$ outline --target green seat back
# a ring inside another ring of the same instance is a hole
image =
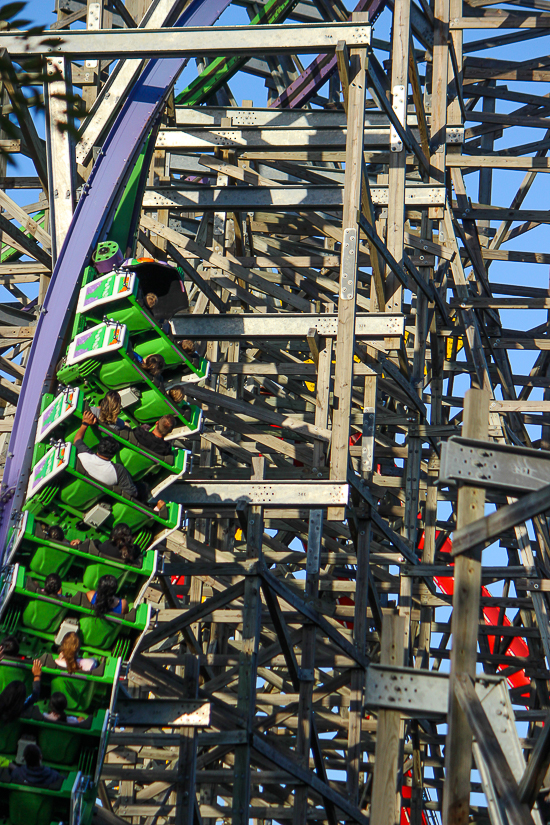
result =
[[[62,692],[67,698],[67,710],[77,710],[84,711],[88,709],[91,703],[97,689],[98,683],[89,679],[83,678],[78,678],[69,675],[54,677],[51,683],[51,692]]]
[[[110,389],[121,389],[136,384],[140,382],[140,376],[132,362],[119,357],[115,357],[102,363],[99,372],[99,379],[104,385]]]
[[[97,585],[100,578],[105,575],[114,575],[117,579],[119,583],[119,589],[124,584],[132,584],[136,582],[138,578],[138,572],[133,570],[123,570],[118,567],[113,567],[106,563],[100,563],[96,564],[89,564],[84,571],[83,582],[84,586],[91,590],[97,589]]]
[[[10,791],[9,800],[9,809],[10,825],[50,825],[53,818],[54,797],[47,796],[37,791],[32,792],[28,790],[23,791],[16,790]]]
[[[134,334],[148,330],[152,327],[151,321],[146,314],[138,304],[133,304],[126,300],[113,303],[112,306],[102,307],[103,312],[100,317],[97,315],[99,323],[102,319],[103,315],[107,314],[109,318],[127,326],[129,333]]]
[[[36,599],[32,599],[28,603],[23,612],[22,617],[22,623],[27,627],[32,628],[37,631],[53,633],[58,629],[68,610],[67,606],[63,606]]]
[[[174,366],[183,362],[183,352],[168,340],[159,337],[155,335],[149,337],[144,341],[140,341],[135,347],[136,353],[145,359],[149,355],[158,354],[163,356],[167,367]]]
[[[160,390],[150,388],[143,391],[139,402],[128,410],[137,420],[143,423],[155,423],[161,416],[173,413],[173,409],[166,398]]]
[[[93,563],[88,564],[84,572],[83,583],[86,588],[90,590],[95,590],[97,586],[100,577],[106,575],[114,575],[119,581],[123,572],[120,568],[114,567],[106,563]]]
[[[107,651],[111,648],[120,633],[121,627],[117,624],[95,616],[87,616],[80,619],[80,634],[84,645]]]
[[[5,665],[0,666],[0,693],[10,683],[16,680],[23,681],[26,686],[30,694],[33,678],[31,671],[4,664]]]
[[[73,478],[60,489],[59,496],[61,502],[71,507],[78,509],[88,508],[99,500],[103,494],[101,490],[84,480]]]
[[[117,461],[123,465],[134,479],[140,478],[157,465],[149,458],[127,447],[123,447],[118,454]]]
[[[43,759],[46,763],[51,762],[58,764],[69,765],[74,765],[77,761],[79,751],[81,742],[81,737],[76,731],[69,728],[63,731],[49,728],[41,727],[38,736],[38,744],[42,751]]]
[[[74,558],[68,553],[53,547],[39,546],[35,551],[29,566],[30,570],[45,576],[51,573],[57,573],[63,578],[66,573],[69,569]]]
[[[4,723],[0,727],[0,752],[3,754],[14,754],[17,750],[17,745],[21,732],[21,722],[19,719],[12,722]]]
[[[138,530],[142,527],[152,522],[152,517],[133,506],[128,502],[113,502],[112,513],[107,522],[110,528],[117,524],[122,522],[127,524],[133,531]]]

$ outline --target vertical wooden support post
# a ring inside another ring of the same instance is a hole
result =
[[[136,24],[139,25],[150,5],[150,0],[126,0],[125,4],[129,12],[132,16]]]
[[[378,714],[377,734],[373,786],[370,816],[370,825],[397,825],[400,820],[400,797],[401,793],[399,785],[400,774],[399,765],[401,716],[399,711],[380,710]],[[402,666],[405,628],[405,617],[392,613],[384,613],[382,628],[380,663],[385,665]]]
[[[411,727],[411,735],[413,750],[412,785],[411,796],[410,821],[411,825],[422,825],[423,819],[423,772],[422,759],[423,753],[421,748],[419,732],[419,724],[418,720],[412,720]]]
[[[315,624],[305,624],[302,631],[302,649],[300,691],[298,710],[298,724],[296,746],[296,756],[302,766],[309,769],[309,757],[311,745],[313,705],[312,701],[314,682],[314,672],[316,629]],[[305,597],[308,601],[318,598],[318,592],[323,514],[323,510],[311,510],[309,520],[306,572]],[[296,787],[293,820],[294,825],[306,825],[307,819],[308,785]]]
[[[255,716],[257,665],[261,616],[260,576],[255,575],[246,577],[243,610],[242,645],[239,658],[239,673],[237,695],[237,711],[246,724],[247,743],[236,746],[234,771],[232,825],[248,825],[251,785],[250,781],[251,765],[251,739]],[[263,508],[259,506],[251,506],[248,513],[247,526],[247,558],[256,558],[260,563],[262,556],[263,522]],[[261,457],[253,457],[253,479],[260,479],[264,477],[265,458]]]
[[[59,79],[45,85],[45,93],[47,97],[47,125],[46,129],[48,161],[50,207],[50,232],[52,240],[52,264],[55,264],[73,216],[75,196],[75,159],[73,142],[66,128],[68,121],[67,102],[59,97],[69,94],[72,90],[70,75],[70,62],[61,57],[47,58],[47,77],[58,75]],[[44,302],[39,295],[39,304]],[[40,289],[42,293],[43,285],[41,280]]]
[[[196,727],[182,727],[180,731],[181,740],[179,758],[179,790],[175,816],[175,825],[193,825],[195,810],[196,759],[197,753],[196,740]],[[199,684],[199,660],[197,656],[189,653],[184,656],[184,699],[197,699]]]
[[[435,558],[436,540],[437,506],[437,481],[439,474],[439,459],[434,450],[428,464],[428,486],[426,496],[424,528],[424,546],[422,556],[422,563],[433,564]],[[421,582],[420,587],[421,615],[417,653],[415,667],[429,668],[431,633],[431,621],[433,610],[429,603],[431,594],[426,584]]]
[[[387,246],[389,251],[398,262],[402,264],[404,247],[405,197],[406,149],[395,129],[390,127],[390,160],[389,164]],[[410,0],[395,0],[393,22],[392,53],[392,76],[391,85],[393,110],[402,125],[406,128],[407,116],[410,34]],[[386,282],[386,311],[395,312],[402,312],[402,284],[392,272],[388,270]]]
[[[329,405],[331,381],[331,373],[333,349],[333,343],[331,338],[322,337],[319,341],[319,354],[317,368],[317,377],[315,417],[315,425],[324,428],[328,428],[329,418]],[[320,473],[327,463],[327,446],[322,442],[315,440],[313,447],[313,474]],[[333,303],[326,303],[323,310],[328,313],[335,311]]]
[[[343,233],[341,252],[336,350],[333,427],[330,478],[341,480],[347,478],[349,436],[355,331],[357,264],[358,243],[359,239],[358,212],[361,200],[365,106],[366,72],[366,49],[350,49],[350,79],[348,102],[345,178],[344,182]],[[359,19],[355,13],[353,19]]]
[[[443,183],[445,175],[446,146],[447,104],[448,72],[449,54],[448,46],[449,28],[449,0],[435,0],[435,20],[433,56],[432,107],[431,130],[431,164],[439,181]],[[431,218],[436,216],[430,213]]]
[[[472,760],[472,734],[467,720],[455,696],[454,685],[457,674],[467,674],[475,678],[481,589],[481,550],[474,549],[458,556],[455,560],[452,625],[451,669],[449,691],[448,729],[445,750],[446,779],[444,787],[443,810],[443,821],[445,825],[466,825],[469,819],[470,779]],[[483,439],[488,437],[489,405],[490,397],[488,392],[471,388],[465,395],[463,437]],[[484,516],[485,489],[464,486],[459,489],[457,508],[457,530]]]
[[[95,82],[91,85],[83,86],[82,96],[86,106],[86,112],[90,112],[96,99],[98,94],[100,73],[100,62],[96,59],[85,59],[84,64],[85,68],[95,75]],[[88,0],[87,4],[86,27],[88,31],[96,31],[100,30],[104,27],[103,16],[103,0]]]
[[[347,791],[350,802],[356,806],[359,802],[359,784],[361,765],[361,721],[363,714],[363,690],[365,682],[365,672],[359,668],[352,670],[350,693],[348,737],[348,745],[346,754],[347,766]],[[369,564],[371,533],[371,523],[370,518],[358,518],[358,527],[356,543],[357,559],[355,601],[353,632],[353,644],[357,651],[364,656],[366,651]]]
[[[364,479],[370,480],[372,476],[374,461],[375,429],[376,419],[376,403],[377,377],[374,372],[369,375],[365,375],[364,384],[363,417],[363,427],[361,445],[361,474]]]
[[[406,461],[405,482],[405,533],[410,542],[415,545],[418,526],[419,494],[419,486],[421,466],[422,440],[418,435],[418,427],[419,423],[418,416],[415,416],[416,421],[410,423],[407,441],[408,452]]]

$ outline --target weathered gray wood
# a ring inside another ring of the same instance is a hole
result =
[[[550,765],[550,715],[547,715],[544,723],[544,727],[539,728],[539,736],[532,752],[525,772],[518,786],[518,797],[521,803],[526,803],[531,809],[536,801],[537,796],[543,785],[548,768]]]
[[[256,713],[255,701],[261,617],[260,577],[252,576],[246,578],[244,593],[242,641],[239,664],[237,709],[245,724],[248,737],[246,743],[237,746],[235,752],[235,779],[233,789],[233,824],[238,825],[246,825],[249,821],[249,810],[251,790],[250,779],[251,739]],[[263,513],[262,507],[253,506],[249,508],[247,520],[247,538],[246,551],[247,557],[262,560]],[[254,478],[263,479],[265,468],[265,458],[259,457],[254,459]]]
[[[54,264],[62,246],[73,215],[75,204],[75,176],[76,172],[73,140],[68,127],[67,102],[62,99],[67,96],[70,88],[70,63],[63,58],[58,56],[47,59],[47,72],[50,77],[60,76],[48,86],[48,166],[50,178],[49,190],[50,196],[50,229],[52,237],[52,257]]]
[[[401,718],[399,710],[380,710],[378,716],[377,739],[370,819],[371,825],[395,825],[399,822],[401,789],[399,785],[399,767]],[[405,631],[405,618],[394,613],[386,613],[383,618],[380,660],[381,664],[399,666],[403,665],[403,642]]]
[[[317,53],[321,50],[335,49],[339,41],[346,41],[348,45],[367,46],[370,41],[370,26],[361,24],[342,22],[284,27],[284,32],[280,25],[262,26],[216,27],[216,33],[211,29],[194,29],[190,27],[178,29],[113,29],[95,33],[88,30],[71,30],[63,33],[63,37],[52,36],[52,44],[45,44],[40,36],[30,36],[23,52],[21,41],[10,34],[0,34],[0,48],[4,48],[16,58],[24,56],[26,51],[49,56],[53,53],[80,58],[148,57],[152,56],[165,57],[176,54],[202,55],[217,56],[221,37],[224,44],[224,53],[230,55],[278,53],[284,52]]]
[[[520,802],[518,795],[518,787],[507,761],[474,688],[471,677],[465,673],[459,673],[454,680],[454,690],[461,707],[476,738],[476,742],[490,770],[492,780],[498,792],[506,807],[507,814],[514,825],[533,825],[533,820],[526,804]]]
[[[366,54],[364,50],[351,49],[350,84],[348,98],[348,128],[346,150],[346,167],[344,189],[344,204],[342,220],[343,237],[343,249],[339,280],[340,288],[338,307],[338,328],[336,344],[336,369],[334,391],[336,409],[334,410],[330,475],[332,479],[344,479],[347,475],[348,457],[347,453],[349,434],[349,417],[351,402],[357,280],[357,252],[359,244],[359,228],[357,218],[361,197],[362,167],[362,137],[365,108],[364,104],[366,88]]]
[[[456,556],[474,547],[481,547],[486,546],[505,531],[538,515],[546,510],[549,506],[550,486],[546,486],[535,492],[523,497],[517,501],[467,525],[454,533],[452,555]]]
[[[182,728],[180,732],[181,740],[179,750],[178,769],[180,774],[179,791],[179,803],[176,808],[176,825],[193,825],[196,801],[195,787],[196,779],[197,745],[196,729]],[[198,697],[199,689],[199,658],[190,653],[185,656],[184,672],[185,692],[187,699],[193,700]]]
[[[453,597],[451,665],[448,725],[446,744],[446,791],[444,795],[444,825],[463,825],[468,821],[470,798],[471,744],[472,734],[463,709],[456,698],[454,685],[457,678],[475,676],[481,581],[481,552],[474,550],[457,557],[455,564],[455,577]],[[463,432],[468,437],[486,437],[489,417],[489,395],[485,391],[471,389],[466,393]],[[457,526],[461,528],[476,520],[483,511],[485,495],[482,489],[463,486],[459,492],[457,512]]]

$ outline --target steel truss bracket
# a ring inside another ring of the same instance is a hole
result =
[[[504,491],[515,495],[522,494],[537,490],[550,483],[550,454],[527,448],[504,446],[498,443],[452,436],[448,441],[441,444],[441,456],[439,485],[465,484]]]
[[[348,502],[349,488],[347,482],[319,481],[311,481],[303,480],[294,482],[276,481],[267,482],[251,481],[250,482],[225,480],[221,481],[206,481],[194,480],[193,482],[175,483],[170,489],[168,500],[177,502],[186,507],[218,507],[222,506],[235,507],[241,512],[243,506],[248,504],[269,507],[291,507],[320,508],[332,506],[346,506]]]
[[[149,699],[139,700],[119,698],[116,705],[117,721],[117,727],[133,726],[154,727],[206,727],[210,726],[211,708],[210,703],[199,700],[168,700],[164,699],[154,700]]]

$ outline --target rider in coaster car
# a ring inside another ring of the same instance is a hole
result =
[[[114,390],[110,390],[102,400],[98,406],[91,407],[90,410],[100,423],[119,430],[122,430],[130,425],[122,419],[118,417],[122,408],[122,404],[120,394]]]
[[[17,657],[19,653],[19,643],[15,636],[7,635],[0,644],[0,661],[6,656],[13,657]]]
[[[21,766],[10,766],[11,770],[11,777],[12,781],[18,784],[28,784],[37,787],[47,788],[61,779],[63,775],[56,770],[42,764],[42,753],[39,747],[34,744],[28,744],[23,753],[25,764]]]
[[[83,672],[89,672],[98,667],[98,661],[94,658],[87,658],[79,656],[80,646],[80,639],[77,633],[73,632],[69,632],[64,637],[61,644],[58,657],[55,661],[56,665],[61,668],[66,669],[68,673]]]
[[[38,659],[33,662],[32,670],[33,678],[32,694],[27,695],[27,688],[24,682],[19,680],[15,680],[9,683],[0,694],[0,723],[8,723],[17,720],[23,712],[39,700],[40,696],[42,667],[41,663]]]
[[[44,594],[49,596],[62,595],[62,580],[60,576],[56,573],[51,573],[46,576],[44,584],[42,591]]]
[[[169,442],[165,441],[165,437],[170,434],[176,425],[176,418],[170,414],[161,417],[157,422],[153,430],[149,429],[150,425],[145,424],[132,430],[136,440],[144,448],[160,456],[167,456],[172,454],[172,450]]]
[[[147,373],[149,378],[156,387],[164,392],[164,382],[162,376],[162,372],[166,366],[165,360],[163,356],[159,354],[150,354],[143,359],[136,353],[134,353],[134,357],[143,371]]]
[[[96,423],[97,419],[90,411],[84,411],[82,423],[74,437],[74,444],[80,461],[85,470],[92,478],[109,487],[118,486],[121,490],[134,498],[138,498],[138,490],[128,471],[121,465],[112,461],[118,450],[118,443],[112,437],[105,437],[100,440],[95,453],[83,442],[87,427]]]
[[[67,716],[66,712],[67,704],[67,697],[61,692],[54,692],[51,696],[49,710],[48,712],[43,712],[43,718],[47,721],[58,723],[65,723],[71,725],[77,724],[85,720],[86,717]]]
[[[93,607],[96,617],[101,618],[108,613],[123,615],[129,612],[129,608],[126,599],[117,597],[116,593],[118,586],[117,578],[113,575],[104,575],[99,579],[96,590],[91,590],[87,592],[87,597]]]
[[[133,564],[137,562],[141,556],[141,552],[138,546],[134,544],[132,532],[127,524],[119,523],[112,530],[109,539],[99,545],[99,550],[101,554],[110,556],[115,559],[121,560],[127,564]],[[83,543],[76,539],[72,544],[79,545],[79,549],[85,552],[89,551],[90,540],[86,539]]]
[[[118,444],[112,437],[108,436],[101,439],[98,443],[95,454],[83,441],[87,427],[96,424],[96,418],[91,412],[85,411],[81,425],[74,437],[74,445],[77,451],[80,462],[85,471],[90,477],[111,488],[118,487],[121,491],[147,505],[150,495],[149,486],[144,482],[135,483],[130,474],[123,465],[112,461],[119,448]],[[163,518],[168,517],[164,502],[158,500],[153,509]]]

